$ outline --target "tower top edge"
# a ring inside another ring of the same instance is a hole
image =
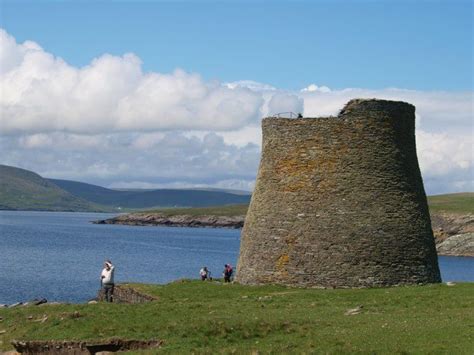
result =
[[[395,113],[410,114],[414,115],[415,110],[415,106],[407,102],[372,98],[368,99],[357,98],[349,100],[336,116],[307,117],[299,118],[285,118],[273,116],[269,116],[264,118],[265,121],[269,120],[274,121],[302,121],[316,119],[322,119],[329,120],[350,118],[351,114],[354,114],[366,112],[380,112]]]

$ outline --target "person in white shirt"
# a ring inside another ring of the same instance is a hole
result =
[[[200,271],[200,276],[202,281],[209,280],[211,280],[210,273],[210,272],[207,267],[202,267]]]
[[[110,260],[106,260],[104,264],[104,269],[102,270],[101,277],[101,284],[104,291],[105,297],[106,302],[112,302],[113,300],[114,282],[114,271],[115,267],[114,266],[111,262]]]

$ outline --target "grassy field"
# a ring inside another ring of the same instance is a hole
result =
[[[377,353],[394,354],[423,353],[474,354],[474,284],[458,284],[452,287],[438,285],[369,289],[335,290],[300,289],[271,286],[252,287],[235,284],[223,284],[216,282],[180,281],[165,285],[135,285],[141,290],[159,297],[158,301],[146,304],[126,305],[101,303],[93,305],[55,305],[6,309],[0,310],[0,330],[6,330],[0,337],[0,350],[9,350],[11,339],[36,340],[57,339],[95,340],[116,337],[134,339],[164,339],[163,353],[270,353]],[[361,314],[345,315],[345,311],[363,305]],[[45,316],[49,318],[43,323],[34,321]]]
[[[463,214],[466,213],[474,213],[474,192],[464,193],[450,194],[429,196],[428,201],[431,212],[447,212]]]
[[[140,214],[159,213],[167,216],[180,215],[182,214],[196,216],[206,215],[227,216],[235,216],[247,214],[248,204],[240,204],[238,205],[232,205],[211,207],[199,208],[161,208],[134,212]],[[428,198],[429,207],[431,212],[471,213],[474,213],[474,193],[459,193],[457,194],[450,194],[430,196]]]
[[[230,205],[210,207],[194,208],[167,208],[148,210],[144,211],[136,212],[136,214],[144,214],[157,213],[162,214],[166,216],[181,215],[202,216],[208,215],[223,216],[245,216],[247,212],[248,206],[247,204],[239,204],[237,205]]]

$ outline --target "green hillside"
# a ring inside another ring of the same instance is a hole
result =
[[[10,166],[0,165],[0,209],[15,210],[36,210],[59,211],[103,211],[103,208],[71,194],[43,178],[39,175],[30,171]]]
[[[467,192],[465,193],[460,193],[448,194],[429,196],[428,199],[429,207],[431,212],[438,212],[465,213],[474,213],[474,192]]]

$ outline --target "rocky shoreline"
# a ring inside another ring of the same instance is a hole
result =
[[[474,257],[474,214],[459,214],[440,212],[435,213],[431,213],[431,218],[433,231],[435,238],[438,255],[449,256],[459,256]]]
[[[144,303],[158,300],[158,298],[144,293],[137,290],[132,286],[126,283],[121,284],[116,284],[114,292],[114,299],[115,303],[127,303],[129,304]],[[10,304],[0,304],[0,309],[5,308],[10,308],[34,306],[59,305],[60,304],[69,304],[69,302],[65,302],[49,301],[45,298],[41,298],[39,299],[35,299],[25,302],[17,302]],[[96,297],[83,303],[77,303],[80,304],[94,304],[105,301],[105,296],[102,288],[98,292]],[[2,320],[0,316],[0,321]]]
[[[474,257],[474,214],[457,214],[451,213],[437,212],[431,214],[432,225],[437,247],[438,255],[451,256],[463,256]],[[138,226],[159,226],[182,227],[199,227],[239,229],[243,227],[245,219],[244,215],[236,216],[194,215],[174,215],[170,216],[160,213],[134,213],[121,215],[110,219],[94,221],[95,224],[116,224]]]
[[[185,215],[178,215],[168,216],[164,214],[156,213],[150,213],[146,214],[130,214],[122,215],[112,218],[103,220],[93,221],[96,224],[117,224],[139,226],[158,226],[181,227],[198,227],[225,228],[238,229],[243,227],[245,216],[225,216],[203,215],[199,216]]]
[[[18,302],[11,304],[0,304],[0,309],[3,308],[13,308],[23,306],[23,307],[28,306],[36,306],[48,304],[48,305],[55,304],[60,304],[57,302],[48,302],[46,298],[42,298],[40,299],[35,299],[30,301],[24,302]]]

